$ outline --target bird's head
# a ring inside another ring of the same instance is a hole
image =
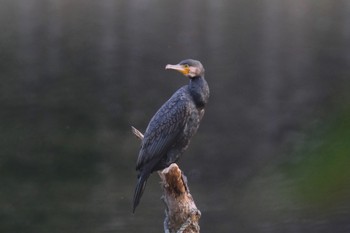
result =
[[[203,65],[199,61],[191,59],[187,59],[180,62],[180,63],[176,65],[172,65],[170,64],[166,65],[165,69],[171,69],[176,70],[180,72],[184,75],[189,78],[192,78],[202,76],[204,75],[204,69]]]

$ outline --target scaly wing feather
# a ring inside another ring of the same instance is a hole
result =
[[[183,130],[187,122],[188,118],[190,114],[189,97],[187,93],[185,88],[181,88],[161,107],[153,117],[150,122],[146,130],[137,162],[136,168],[139,170],[143,165],[149,163],[151,160],[155,165],[175,142]]]

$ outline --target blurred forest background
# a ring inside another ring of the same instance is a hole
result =
[[[350,0],[177,0],[0,0],[0,107],[0,232],[66,233],[125,232],[162,232],[164,214],[158,175],[152,175],[136,214],[131,214],[131,201],[136,181],[135,164],[140,142],[129,132],[131,124],[144,131],[149,120],[160,106],[181,86],[189,81],[177,73],[163,70],[167,63],[176,63],[185,58],[194,58],[202,61],[206,69],[206,77],[211,89],[211,98],[200,129],[180,162],[180,166],[188,177],[191,191],[202,214],[200,225],[203,232],[232,232],[249,233],[350,232]]]

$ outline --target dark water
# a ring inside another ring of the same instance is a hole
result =
[[[191,191],[202,214],[200,225],[203,232],[309,232],[350,232],[350,155],[350,70],[350,5],[347,0],[334,1],[330,0],[198,1],[134,1],[2,0],[0,4],[0,81],[0,232],[162,232],[164,207],[160,199],[161,193],[157,173],[152,176],[135,215],[131,214],[131,200],[136,179],[135,165],[139,144],[130,132],[130,124],[144,131],[149,120],[162,103],[179,87],[188,81],[176,73],[163,70],[167,63],[176,63],[185,58],[200,59],[206,68],[206,77],[211,89],[211,98],[201,127],[179,165],[188,177]]]

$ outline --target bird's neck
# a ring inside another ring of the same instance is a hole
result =
[[[199,76],[191,79],[190,78],[189,89],[190,93],[195,103],[198,108],[204,108],[208,101],[209,97],[209,89],[208,85],[206,81],[203,76]]]

